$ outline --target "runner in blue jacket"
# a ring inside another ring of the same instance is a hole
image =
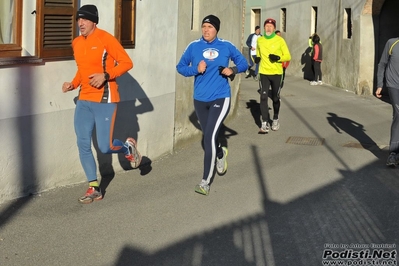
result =
[[[225,174],[227,167],[227,163],[226,158],[228,151],[226,147],[220,147],[218,140],[218,134],[224,120],[228,114],[230,107],[231,90],[228,79],[233,80],[236,74],[243,72],[247,69],[247,62],[245,58],[237,48],[231,42],[216,37],[220,27],[220,22],[219,18],[213,15],[207,15],[202,22],[202,37],[190,43],[185,50],[177,66],[177,71],[182,75],[186,77],[194,76],[194,106],[204,137],[204,168],[202,180],[195,188],[195,192],[205,195],[209,195],[210,184],[213,176],[216,160],[216,170],[219,175]],[[234,62],[235,66],[229,67],[230,59]]]

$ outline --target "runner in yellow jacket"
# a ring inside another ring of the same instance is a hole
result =
[[[271,129],[276,132],[280,126],[279,120],[280,98],[280,87],[283,75],[283,71],[282,62],[286,62],[291,60],[291,56],[287,44],[283,38],[275,34],[276,21],[270,18],[265,20],[264,24],[265,34],[257,40],[257,61],[260,63],[259,68],[260,80],[259,78],[260,92],[260,105],[262,122],[261,123],[259,133],[268,133],[270,128],[270,122],[272,122]],[[273,121],[270,121],[268,101],[269,89],[271,89],[271,96],[273,103]]]

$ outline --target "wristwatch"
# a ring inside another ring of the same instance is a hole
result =
[[[109,74],[106,72],[104,72],[104,77],[107,82],[110,78]]]

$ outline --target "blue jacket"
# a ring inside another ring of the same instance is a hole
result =
[[[211,42],[208,42],[201,37],[201,38],[190,43],[185,49],[179,62],[176,66],[178,73],[186,77],[195,76],[194,83],[194,99],[199,101],[208,102],[222,98],[231,97],[230,85],[227,78],[219,74],[219,66],[229,67],[229,61],[232,60],[236,66],[237,70],[237,73],[244,72],[248,67],[246,59],[236,47],[229,41],[217,38]],[[197,65],[203,60],[207,63],[206,71],[202,74],[198,72]]]

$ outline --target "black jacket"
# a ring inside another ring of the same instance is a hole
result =
[[[255,36],[255,33],[253,33],[249,35],[246,42],[247,47],[251,48],[252,47],[251,43],[252,45],[252,39],[254,34]]]

